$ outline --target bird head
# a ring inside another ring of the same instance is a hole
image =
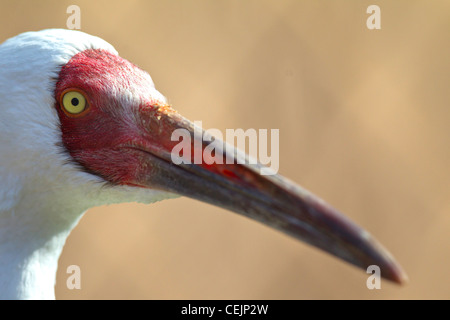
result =
[[[237,160],[246,156],[233,148],[226,148],[222,141],[216,139],[216,159],[224,160],[212,164],[208,161],[194,163],[194,150],[204,151],[210,142],[199,137],[196,126],[173,109],[162,94],[157,91],[149,74],[117,54],[112,46],[100,39],[78,31],[60,30],[45,30],[22,34],[5,42],[0,48],[0,55],[11,56],[10,60],[0,62],[1,77],[12,84],[8,89],[0,88],[3,106],[7,106],[0,131],[4,145],[9,145],[14,154],[8,158],[12,169],[27,188],[35,188],[43,196],[41,201],[45,204],[45,197],[52,193],[58,200],[58,211],[47,205],[47,211],[60,217],[67,213],[74,214],[93,206],[108,203],[135,201],[150,203],[157,200],[179,196],[185,196],[225,208],[277,229],[364,269],[371,265],[379,265],[383,277],[396,282],[403,282],[406,276],[400,267],[386,250],[368,233],[316,196],[279,175],[261,175],[261,164],[251,165]],[[178,164],[172,161],[174,147],[180,142],[172,136],[176,129],[183,129],[190,139],[191,155],[183,155],[187,161]],[[20,127],[16,135],[5,138],[12,126]],[[33,174],[25,168],[34,167]]]

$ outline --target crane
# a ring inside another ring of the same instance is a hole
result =
[[[26,32],[6,40],[0,48],[0,299],[55,299],[54,289],[58,260],[68,235],[89,208],[100,205],[127,202],[150,203],[179,196],[185,196],[225,208],[279,230],[363,269],[371,265],[379,266],[383,277],[400,284],[408,278],[401,267],[388,252],[368,233],[316,196],[280,175],[262,175],[260,164],[238,163],[245,155],[235,149],[219,148],[223,142],[216,140],[216,156],[233,160],[220,163],[173,163],[172,150],[179,141],[173,141],[172,134],[176,129],[183,129],[194,139],[199,140],[194,124],[176,112],[161,93],[157,91],[149,74],[120,56],[112,45],[99,38],[79,31],[58,29],[49,29],[35,32]],[[202,140],[191,142],[203,151],[208,145]]]

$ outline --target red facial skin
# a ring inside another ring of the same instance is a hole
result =
[[[77,163],[81,165],[84,170],[100,176],[109,182],[116,184],[132,184],[135,179],[136,172],[139,168],[139,154],[134,150],[120,147],[142,138],[143,130],[138,129],[139,109],[146,108],[149,113],[153,109],[158,109],[158,101],[152,100],[151,95],[152,82],[145,72],[126,60],[116,55],[100,49],[90,49],[77,54],[61,69],[55,90],[56,106],[60,119],[63,145]],[[63,94],[72,89],[83,93],[87,102],[86,109],[79,115],[72,115],[63,111],[62,98]],[[132,92],[134,100],[122,97],[125,90]],[[125,155],[128,161],[123,161]]]
[[[147,73],[125,59],[104,50],[90,49],[77,54],[61,69],[55,90],[56,106],[60,119],[63,145],[73,159],[83,170],[101,177],[108,182],[114,184],[150,187],[139,183],[143,176],[151,174],[148,157],[149,152],[170,162],[170,151],[180,141],[171,141],[171,134],[175,129],[186,127],[186,121],[169,106],[153,97],[155,92],[150,77]],[[87,103],[86,109],[78,115],[72,115],[65,110],[62,103],[63,94],[72,90],[80,92],[85,96]],[[215,164],[209,165],[203,162],[200,166],[210,171],[218,173],[226,178],[249,185],[239,177],[247,175],[239,166],[224,164]],[[202,143],[202,150],[207,145]],[[191,158],[194,164],[194,153]]]

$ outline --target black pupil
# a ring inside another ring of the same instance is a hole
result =
[[[72,105],[76,106],[80,103],[79,102],[78,98],[72,98],[71,101]]]

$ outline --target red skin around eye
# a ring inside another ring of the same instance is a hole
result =
[[[125,112],[133,112],[133,108],[118,104],[117,97],[122,90],[126,90],[131,87],[141,87],[140,92],[144,92],[152,85],[148,75],[143,71],[125,59],[104,50],[90,49],[77,54],[61,69],[55,91],[56,109],[60,118],[63,145],[73,159],[86,171],[100,176],[111,183],[125,184],[132,180],[139,163],[136,155],[130,153],[125,162],[123,152],[127,152],[116,147],[134,139],[139,135],[132,123],[126,123],[120,115]],[[87,104],[86,109],[78,115],[72,115],[64,111],[62,104],[62,97],[64,93],[73,90],[78,91],[85,96]],[[150,95],[140,97],[143,104],[152,105]]]
[[[82,170],[101,177],[109,183],[125,185],[137,185],[143,170],[147,170],[145,174],[151,174],[148,164],[148,154],[154,152],[168,154],[179,141],[171,141],[171,134],[178,126],[171,116],[177,113],[170,107],[152,99],[153,84],[148,74],[123,58],[104,50],[90,49],[77,54],[61,69],[55,91],[56,109],[60,118],[63,145],[71,158]],[[248,185],[247,176],[240,167],[232,164],[208,164],[203,161],[199,166],[235,181]],[[82,93],[86,99],[87,105],[84,111],[76,115],[65,112],[62,103],[62,96],[71,89]],[[132,145],[138,148],[123,147]],[[201,151],[206,147],[203,143]]]

